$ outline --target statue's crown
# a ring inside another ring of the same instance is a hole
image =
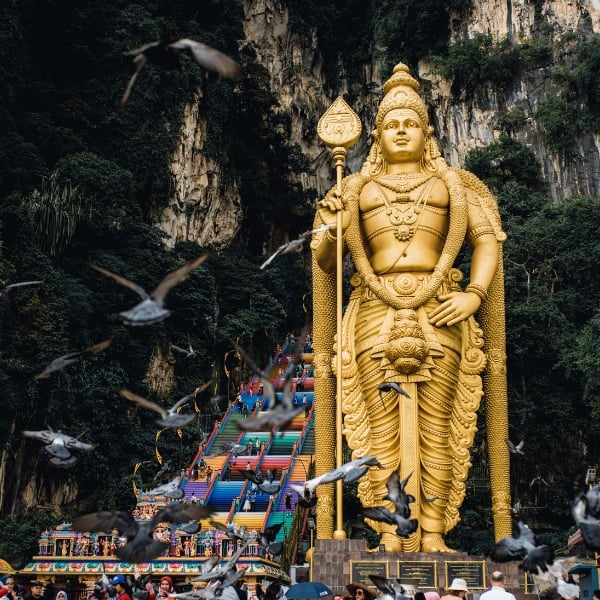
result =
[[[413,110],[418,114],[424,129],[428,127],[429,122],[427,109],[422,99],[418,93],[419,87],[419,83],[412,76],[407,65],[400,63],[394,67],[392,76],[384,83],[383,88],[385,94],[380,104],[376,120],[377,129],[380,129],[381,124],[385,116],[390,110],[398,108],[409,108]]]

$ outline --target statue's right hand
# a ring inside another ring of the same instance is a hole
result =
[[[350,222],[350,213],[348,209],[347,201],[344,199],[343,195],[339,195],[336,191],[332,191],[322,200],[317,203],[317,207],[318,213],[323,224],[330,226],[331,235],[337,236],[337,215],[341,210],[342,222],[342,230],[345,232]]]

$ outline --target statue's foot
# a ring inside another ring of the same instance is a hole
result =
[[[402,541],[398,536],[388,533],[382,533],[380,540],[380,545],[384,545],[386,553],[393,553],[402,552],[403,548]]]
[[[422,536],[421,541],[421,551],[429,553],[456,553],[457,551],[448,547],[445,543],[441,535],[437,534],[431,534]]]

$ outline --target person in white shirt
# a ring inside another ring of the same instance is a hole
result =
[[[500,571],[494,571],[491,575],[490,579],[491,587],[489,590],[481,594],[480,600],[516,600],[514,595],[505,589],[505,581],[504,574]]]

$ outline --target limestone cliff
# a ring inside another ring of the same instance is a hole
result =
[[[476,0],[468,18],[451,18],[452,41],[473,37],[477,33],[492,35],[496,39],[507,37],[516,45],[543,31],[551,44],[553,64],[523,74],[510,89],[500,94],[491,88],[478,95],[478,100],[466,101],[452,97],[449,83],[436,76],[427,61],[421,61],[418,76],[431,84],[424,87],[442,151],[451,166],[462,166],[470,149],[488,145],[499,136],[498,115],[517,108],[522,111],[526,125],[512,135],[531,148],[538,159],[549,195],[555,200],[578,194],[596,196],[600,190],[600,146],[598,136],[589,132],[576,141],[575,156],[567,161],[549,150],[542,127],[533,117],[543,98],[556,92],[551,79],[552,70],[572,58],[573,47],[565,42],[567,33],[575,34],[581,39],[600,30],[600,0],[572,0],[568,2],[513,0]],[[279,109],[292,117],[292,140],[298,143],[310,162],[311,170],[300,177],[303,188],[314,188],[321,197],[333,182],[329,151],[318,141],[315,124],[336,96],[351,92],[354,108],[363,122],[363,136],[348,154],[348,171],[356,171],[365,157],[379,99],[381,83],[390,73],[382,73],[379,63],[364,64],[361,81],[351,81],[342,75],[342,89],[325,89],[322,71],[322,57],[315,32],[305,31],[301,36],[290,31],[286,3],[275,0],[245,0],[244,40],[240,40],[240,47],[250,46],[256,54],[257,60],[269,71],[271,88],[279,102]],[[205,118],[198,109],[198,97],[187,105],[180,147],[172,161],[174,197],[159,220],[172,241],[192,240],[202,244],[227,244],[238,232],[243,213],[240,193],[231,174],[226,174],[223,167],[205,158],[203,151],[206,135]]]

